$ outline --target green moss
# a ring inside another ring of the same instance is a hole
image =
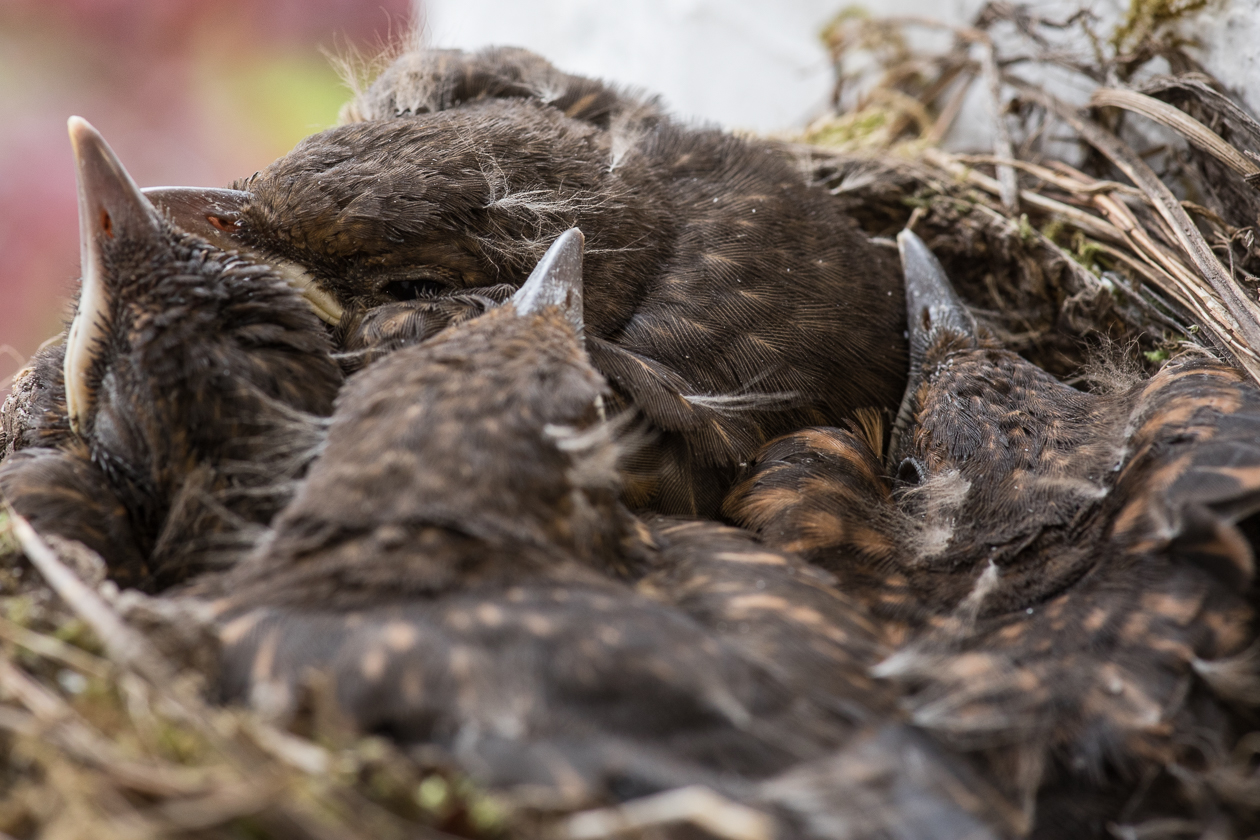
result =
[[[442,776],[434,774],[424,779],[417,787],[415,797],[417,804],[426,811],[435,814],[443,814],[448,807],[451,796],[450,785]]]
[[[1017,223],[1019,235],[1022,242],[1027,243],[1032,242],[1037,233],[1029,221],[1027,214],[1021,213]]]
[[[89,627],[81,619],[73,618],[57,626],[51,635],[60,640],[94,652],[99,651],[99,645]]]
[[[203,740],[188,727],[172,722],[164,721],[158,730],[158,747],[165,758],[181,764],[195,765],[207,759],[206,746]]]
[[[6,566],[15,561],[20,551],[18,544],[11,531],[10,517],[7,509],[0,507],[0,566]]]
[[[1057,245],[1061,246],[1065,244],[1064,235],[1066,231],[1066,226],[1061,219],[1052,219],[1043,225],[1040,232],[1044,237]]]
[[[889,113],[886,109],[873,106],[839,116],[831,117],[810,127],[803,138],[805,142],[816,145],[843,148],[853,148],[883,143],[883,131],[889,123]]]
[[[1120,56],[1138,49],[1142,43],[1170,25],[1177,23],[1207,7],[1209,0],[1131,0],[1123,20],[1117,27],[1109,40],[1111,46]]]
[[[470,803],[468,812],[470,825],[483,835],[494,835],[503,832],[506,827],[506,815],[503,810],[493,798],[485,795],[480,795]]]
[[[866,7],[859,5],[851,5],[843,8],[830,19],[819,31],[819,36],[824,44],[830,44],[836,41],[841,35],[840,29],[847,24],[856,21],[866,21],[871,19],[871,13]]]
[[[29,627],[35,612],[35,606],[31,597],[24,595],[5,599],[3,606],[5,617],[17,625],[24,627]]]
[[[1102,247],[1099,243],[1087,237],[1082,233],[1078,231],[1072,235],[1070,248],[1068,252],[1073,258],[1077,262],[1096,276],[1100,275],[1105,266],[1101,265],[1098,258],[1104,254]]]

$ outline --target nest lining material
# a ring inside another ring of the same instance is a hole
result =
[[[988,5],[970,28],[919,19],[877,19],[849,11],[838,16],[823,34],[837,69],[836,110],[790,142],[813,179],[827,186],[871,234],[890,237],[907,225],[926,238],[981,319],[1004,344],[1070,381],[1097,382],[1097,348],[1105,344],[1120,367],[1152,369],[1188,345],[1233,361],[1260,382],[1260,280],[1260,126],[1198,65],[1178,28],[1204,1],[1135,0],[1124,20],[1104,39],[1087,11],[1055,21],[1001,2]],[[170,615],[161,602],[118,591],[105,580],[101,561],[75,545],[41,539],[18,517],[0,513],[3,596],[0,600],[0,834],[59,838],[218,837],[392,838],[453,833],[484,837],[552,832],[591,838],[679,818],[673,799],[556,820],[558,812],[546,802],[503,801],[486,795],[450,768],[403,755],[382,740],[356,738],[338,718],[331,697],[313,696],[307,715],[282,727],[260,715],[208,705],[197,677],[172,651],[189,649],[204,625],[197,615]],[[987,154],[951,154],[940,147],[974,89],[989,100],[994,142]],[[756,840],[759,828],[735,804],[704,800],[712,831]],[[1032,81],[1052,70],[1093,88],[1088,109],[1071,106]],[[910,51],[905,32],[913,26],[945,30],[953,44],[936,54]],[[1058,150],[1076,149],[1070,164]]]

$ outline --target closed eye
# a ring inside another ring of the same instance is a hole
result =
[[[429,279],[409,279],[394,281],[387,284],[382,289],[384,294],[398,301],[404,301],[439,297],[448,291],[449,286],[442,282]]]

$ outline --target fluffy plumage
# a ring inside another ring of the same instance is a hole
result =
[[[607,386],[585,357],[577,330],[553,307],[525,308],[526,286],[511,303],[377,362],[349,384],[338,402],[326,450],[256,556],[220,581],[225,694],[284,714],[299,704],[310,671],[322,671],[341,709],[363,729],[445,748],[464,768],[497,787],[542,786],[573,807],[700,783],[776,815],[786,835],[825,836],[836,823],[863,826],[859,834],[910,832],[927,837],[993,836],[991,826],[1010,825],[1011,813],[969,766],[905,724],[894,695],[865,672],[889,650],[862,606],[832,589],[830,576],[757,543],[748,533],[710,523],[637,522],[617,502],[616,445],[597,408]],[[931,771],[890,785],[886,768],[910,758]],[[950,780],[967,779],[973,792],[961,797]]]
[[[342,122],[361,122],[432,113],[487,99],[523,99],[541,102],[572,118],[607,129],[630,118],[641,123],[665,118],[658,99],[618,88],[600,81],[562,72],[539,55],[514,47],[490,47],[474,52],[417,48],[401,53],[366,89],[358,94],[342,109]]]
[[[366,310],[355,310],[338,324],[334,334],[334,341],[340,349],[337,357],[344,371],[354,372],[402,347],[422,342],[448,327],[456,325],[482,314],[507,300],[515,290],[511,286],[500,285],[479,289],[472,293],[446,296],[431,300],[409,301],[382,305]]]
[[[264,266],[220,251],[199,238],[176,230],[145,200],[101,138],[84,121],[70,122],[79,168],[84,289],[64,346],[51,347],[36,359],[14,452],[0,467],[0,488],[15,507],[42,530],[82,540],[103,555],[121,580],[153,588],[168,585],[204,567],[219,550],[231,547],[242,524],[264,524],[283,503],[319,439],[320,416],[328,413],[341,379],[324,329],[295,290]]]
[[[64,374],[65,338],[63,334],[40,348],[14,378],[12,389],[0,410],[0,461],[22,449],[33,446],[57,447],[67,441],[72,434],[65,408]]]
[[[473,56],[443,55],[430,75],[410,73],[407,63],[430,60],[406,55],[370,99],[388,103],[390,84],[407,102],[367,110],[390,118],[349,124],[312,136],[260,173],[198,205],[183,191],[155,197],[181,207],[181,222],[231,247],[250,249],[297,275],[336,304],[320,304],[331,312],[360,310],[415,299],[419,305],[501,284],[517,288],[554,236],[577,224],[589,238],[584,262],[588,348],[593,362],[612,384],[616,405],[632,405],[648,419],[659,443],[627,461],[627,497],[633,506],[686,514],[714,513],[737,466],[770,437],[811,423],[840,422],[860,408],[893,409],[904,384],[903,302],[895,265],[860,232],[825,191],[808,186],[785,152],[771,144],[679,125],[614,97],[593,116],[582,109],[570,116],[535,83],[498,84],[524,61],[533,79],[546,62],[511,51]],[[406,81],[429,92],[403,95]]]
[[[1048,824],[1096,834],[1126,806],[1128,818],[1185,810],[1211,820],[1214,807],[1242,807],[1254,791],[1228,757],[1260,695],[1254,655],[1253,551],[1243,523],[1260,509],[1260,393],[1241,373],[1208,358],[1172,360],[1150,380],[1110,395],[1078,392],[980,337],[923,244],[903,233],[915,366],[892,459],[897,477],[890,487],[879,478],[877,456],[860,436],[815,429],[772,444],[753,475],[728,501],[728,511],[776,544],[792,545],[853,583],[874,610],[915,627],[916,637],[875,671],[915,687],[911,708],[915,722],[960,744],[983,747],[1031,792],[1043,785]],[[1089,797],[1059,796],[1069,789],[1092,791]]]

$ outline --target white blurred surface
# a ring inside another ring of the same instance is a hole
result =
[[[832,81],[830,64],[818,36],[826,22],[848,3],[843,0],[625,0],[616,3],[594,0],[421,0],[422,15],[429,43],[437,47],[473,48],[492,44],[521,46],[542,54],[562,70],[612,80],[661,94],[672,113],[738,128],[768,132],[802,125],[826,107]],[[962,19],[983,0],[941,0],[932,4],[933,13]],[[878,5],[882,13],[922,12],[929,5],[919,0],[895,0]]]
[[[1198,52],[1206,68],[1242,97],[1253,115],[1260,115],[1260,0],[1228,0],[1204,15],[1192,32],[1203,45]]]
[[[620,0],[418,0],[428,42],[436,47],[474,48],[493,44],[522,46],[542,54],[563,70],[607,79],[662,94],[673,114],[767,133],[801,126],[827,106],[832,72],[817,33],[849,0]],[[1223,0],[1206,14],[1195,30],[1205,46],[1201,54],[1208,68],[1235,90],[1245,91],[1252,110],[1260,113],[1260,0]],[[957,24],[969,22],[986,0],[870,0],[861,4],[876,15],[922,15]],[[979,101],[965,113],[949,145],[972,147],[982,144],[989,115]],[[1129,0],[1084,0],[1103,18],[1101,30],[1107,32]],[[1042,14],[1058,17],[1080,5],[1076,0],[1035,0],[1029,5]]]

